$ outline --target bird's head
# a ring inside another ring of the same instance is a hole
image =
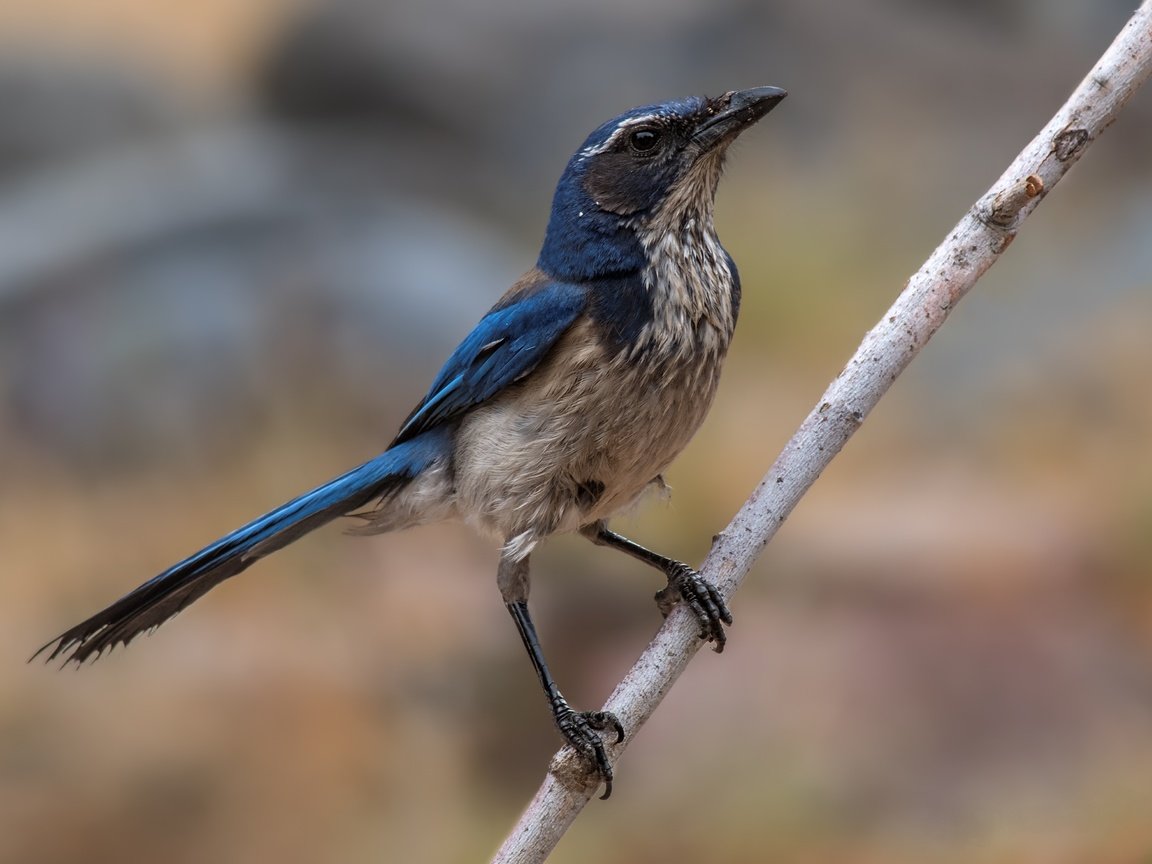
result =
[[[646,262],[641,237],[650,230],[671,230],[684,219],[709,217],[727,146],[744,130],[753,125],[785,97],[786,91],[775,87],[761,87],[726,93],[716,98],[694,97],[633,109],[599,126],[570,160],[558,184],[539,267],[554,277],[568,281],[589,280],[639,270]]]

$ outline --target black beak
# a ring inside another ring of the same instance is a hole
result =
[[[700,124],[693,136],[693,140],[704,150],[708,150],[720,144],[729,142],[743,131],[757,122],[785,98],[787,92],[779,87],[765,86],[738,91],[731,91],[713,101],[713,113]]]

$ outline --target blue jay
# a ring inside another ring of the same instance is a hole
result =
[[[498,588],[524,642],[562,736],[587,760],[611,794],[612,771],[600,732],[625,736],[620,720],[608,713],[572,710],[550,676],[528,608],[530,553],[552,533],[577,531],[598,545],[616,548],[662,571],[669,585],[656,596],[664,612],[678,598],[692,608],[703,638],[722,651],[731,616],[720,594],[687,565],[655,553],[608,529],[607,520],[663,481],[661,474],[691,438],[710,408],[740,306],[740,283],[735,264],[717,239],[713,222],[714,197],[729,144],[786,97],[779,87],[758,87],[711,98],[695,97],[633,109],[597,127],[571,159],[559,182],[538,264],[512,286],[454,351],[386,450],[379,456],[267,513],[179,562],[39,649],[80,664],[161,624],[221,582],[336,517],[355,514],[364,520],[357,533],[379,533],[446,519],[461,519],[502,543],[497,575]]]

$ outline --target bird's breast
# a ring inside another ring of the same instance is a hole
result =
[[[652,292],[652,315],[629,344],[621,345],[606,336],[604,325],[589,316],[574,325],[530,376],[466,418],[460,432],[455,463],[458,509],[466,518],[527,553],[538,538],[555,531],[568,531],[607,517],[633,503],[693,437],[712,403],[734,324],[730,288],[733,277],[723,260],[689,273],[657,261],[644,275],[644,290]]]

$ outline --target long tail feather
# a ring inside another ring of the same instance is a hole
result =
[[[240,573],[256,561],[334,519],[394,493],[422,471],[449,454],[449,431],[438,428],[389,449],[378,457],[265,514],[178,563],[143,584],[98,613],[51,640],[34,654],[32,659],[51,648],[47,661],[66,654],[64,662],[81,663],[162,624],[222,581]]]

